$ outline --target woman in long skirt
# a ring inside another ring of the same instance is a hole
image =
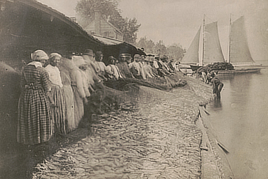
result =
[[[51,129],[52,125],[52,121],[50,117],[50,102],[53,103],[52,99],[49,100],[48,95],[49,87],[48,83],[49,83],[48,75],[43,66],[45,62],[48,58],[47,54],[43,50],[38,50],[31,54],[31,57],[33,61],[26,65],[22,71],[21,84],[22,92],[19,99],[18,112],[18,121],[17,140],[19,143],[31,145],[37,144],[45,142],[49,140],[52,134],[52,130]]]
[[[61,57],[62,56],[56,53],[52,53],[49,57],[49,63],[45,68],[49,75],[50,86],[51,88],[51,92],[52,100],[53,98],[55,104],[55,108],[51,108],[51,118],[53,119],[54,123],[54,132],[57,134],[66,134],[66,119],[65,115],[66,111],[65,106],[65,102],[62,88],[63,86],[60,75],[60,72],[57,66],[60,61]]]
[[[73,92],[74,90],[75,102],[75,114],[77,117],[77,125],[79,124],[84,115],[84,104],[88,105],[87,97],[91,96],[88,90],[87,80],[86,80],[85,76],[79,68],[83,66],[86,67],[86,63],[82,57],[80,56],[73,56],[72,59],[73,62],[76,67],[71,74],[72,86]]]
[[[70,78],[71,82],[72,92],[73,90],[74,102],[74,127],[77,128],[79,123],[81,120],[84,114],[84,103],[87,103],[87,100],[86,95],[84,89],[81,72],[80,72],[78,67],[75,64],[73,60],[74,59],[70,59],[64,58],[61,63],[62,67],[63,67],[69,71]]]
[[[71,81],[70,74],[72,71],[74,67],[70,60],[65,58],[62,58],[60,63],[59,66],[60,73],[63,86],[62,88],[63,92],[63,95],[65,99],[65,105],[66,111],[65,115],[67,123],[66,129],[68,133],[69,132],[75,129],[76,129],[77,126],[76,125],[74,113],[74,94],[71,85]]]

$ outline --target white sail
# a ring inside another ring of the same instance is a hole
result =
[[[181,63],[186,64],[195,64],[199,63],[199,47],[200,35],[201,27],[200,27],[192,42],[190,46],[186,52],[185,56],[183,58]]]
[[[242,16],[231,24],[230,34],[229,53],[230,63],[234,64],[232,65],[247,64],[253,64],[254,62],[254,60],[252,58],[248,45],[245,27],[244,18],[243,16]]]
[[[217,22],[212,22],[214,23],[206,24],[206,26],[205,24],[203,37],[200,37],[201,26],[199,29],[189,48],[186,52],[185,56],[183,57],[182,62],[184,64],[196,64],[200,62],[199,59],[200,42],[200,38],[203,38],[203,52],[201,52],[203,59],[201,59],[202,63],[199,63],[203,65],[204,65],[216,62],[224,62],[224,58],[221,47],[219,39],[218,31]]]
[[[217,22],[212,22],[214,23],[206,24],[205,27],[204,32],[204,36],[203,59],[203,65],[209,64],[217,62],[225,62],[221,47],[219,39],[218,31]]]

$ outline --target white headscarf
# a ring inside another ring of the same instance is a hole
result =
[[[61,57],[59,58],[63,57],[59,54],[57,53],[51,53],[49,56],[50,60],[51,59],[55,57]]]
[[[48,60],[49,58],[47,54],[42,50],[36,50],[35,52],[31,53],[31,59],[34,61],[39,61],[43,59]]]

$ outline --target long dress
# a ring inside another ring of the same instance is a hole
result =
[[[74,93],[74,113],[75,119],[74,119],[76,127],[78,127],[79,123],[84,115],[84,109],[83,98],[87,97],[86,96],[84,89],[82,78],[82,75],[78,68],[74,69],[73,69],[70,74],[71,79],[71,83],[72,89]]]
[[[48,141],[52,135],[52,131],[51,129],[52,125],[52,121],[50,117],[50,108],[49,101],[46,95],[49,89],[49,84],[48,74],[42,66],[41,68],[41,62],[39,65],[29,64],[22,70],[21,82],[22,92],[20,96],[18,108],[18,117],[17,140],[18,142],[24,144],[32,145]]]
[[[51,117],[54,122],[54,128],[55,126],[54,132],[57,133],[62,134],[66,134],[66,127],[65,106],[65,102],[63,94],[61,77],[60,76],[60,72],[58,68],[59,67],[49,65],[45,67],[45,70],[48,72],[49,76],[51,91],[51,95],[54,101],[54,103],[56,107],[55,108],[51,108]]]
[[[63,86],[62,88],[63,94],[64,99],[65,97],[65,115],[67,123],[66,129],[68,133],[69,132],[75,129],[76,129],[77,126],[76,126],[74,118],[74,94],[71,85],[71,81],[69,73],[66,69],[62,68],[58,68],[60,69],[60,73]]]

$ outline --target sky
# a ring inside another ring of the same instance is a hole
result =
[[[145,37],[156,42],[162,39],[165,45],[170,45],[177,43],[181,44],[183,48],[188,48],[190,44],[202,23],[205,14],[205,23],[217,21],[218,25],[220,40],[225,57],[227,53],[230,16],[233,22],[241,16],[245,16],[246,25],[246,29],[248,37],[248,42],[252,55],[255,60],[262,60],[268,56],[267,47],[268,49],[268,42],[264,41],[264,37],[268,38],[268,0],[119,0],[119,8],[123,17],[136,18],[138,22],[141,26],[138,32],[138,38]],[[78,0],[37,0],[63,13],[67,16],[72,17],[76,16],[75,7]]]

